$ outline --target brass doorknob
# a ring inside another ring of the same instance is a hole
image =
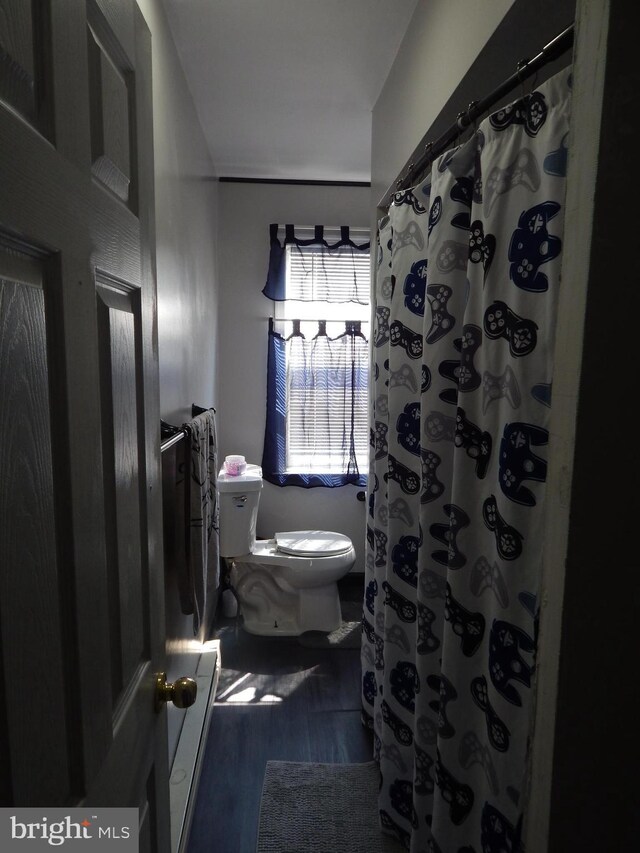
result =
[[[166,672],[156,673],[155,707],[156,713],[160,710],[163,704],[171,701],[177,708],[187,708],[194,704],[196,700],[197,690],[197,684],[194,679],[187,677],[181,677],[172,683],[168,683],[166,679]]]

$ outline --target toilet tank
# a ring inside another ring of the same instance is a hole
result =
[[[260,466],[249,464],[241,475],[234,476],[228,475],[223,467],[219,473],[217,483],[219,506],[220,557],[237,557],[251,553],[255,543],[258,508],[262,483],[262,471]]]

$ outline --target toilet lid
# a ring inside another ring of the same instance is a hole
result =
[[[276,533],[275,537],[277,550],[283,553],[296,556],[317,557],[337,555],[348,551],[352,546],[351,540],[343,534],[319,530],[296,531]]]

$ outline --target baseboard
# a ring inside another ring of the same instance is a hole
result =
[[[197,793],[197,787],[208,734],[211,712],[215,699],[221,663],[219,640],[204,642],[195,676],[199,688],[195,704],[185,712],[185,718],[172,767],[170,777],[171,837],[171,853],[182,853],[186,850],[190,826]]]

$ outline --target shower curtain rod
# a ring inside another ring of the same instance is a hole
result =
[[[443,134],[435,140],[426,144],[424,153],[416,163],[411,163],[407,168],[407,172],[404,176],[400,175],[396,182],[388,189],[380,206],[388,207],[395,192],[409,188],[414,182],[414,176],[420,175],[441,154],[455,141],[458,136],[517,86],[532,76],[546,64],[558,58],[572,47],[574,38],[574,25],[572,24],[550,41],[532,60],[522,60],[518,63],[517,70],[491,93],[480,101],[474,101],[469,104],[467,110],[459,113],[454,124]]]

